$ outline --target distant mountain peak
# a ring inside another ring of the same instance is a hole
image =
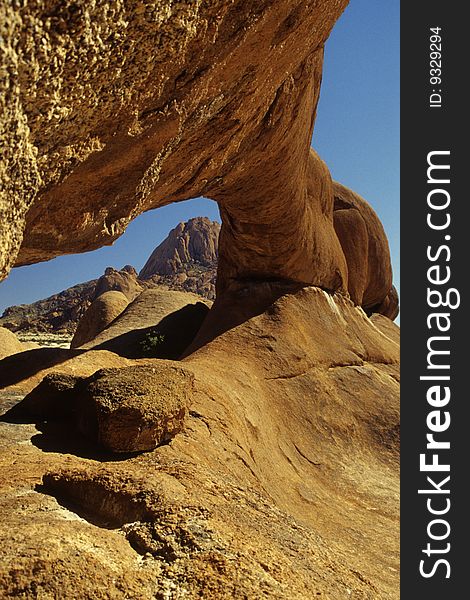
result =
[[[120,291],[132,302],[144,289],[162,285],[166,289],[185,291],[195,293],[209,299],[214,299],[217,262],[217,249],[220,224],[205,217],[198,217],[179,223],[153,252],[138,277],[134,266],[126,265],[120,270],[108,266],[101,278],[75,285],[49,297],[30,304],[8,307],[0,317],[0,326],[22,334],[37,332],[72,335],[91,302],[108,291]]]
[[[139,274],[139,279],[148,279],[155,275],[171,276],[186,271],[190,267],[200,267],[204,269],[211,269],[215,268],[218,256],[217,252],[220,224],[205,217],[198,217],[179,223],[168,235],[166,239],[154,250]]]

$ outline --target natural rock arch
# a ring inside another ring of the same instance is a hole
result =
[[[21,9],[2,7],[6,13],[0,21],[13,24],[5,33],[7,84],[3,99],[7,151],[2,176],[7,185],[2,201],[1,273],[4,277],[11,266],[34,263],[66,253],[82,252],[112,243],[139,213],[171,203],[203,195],[218,202],[223,222],[219,253],[218,294],[223,295],[230,287],[244,281],[283,282],[287,285],[314,285],[330,291],[349,292],[358,303],[355,269],[349,269],[333,220],[334,192],[328,168],[310,148],[322,73],[323,47],[332,27],[348,2],[234,1],[219,0],[202,6],[188,1],[165,7],[150,5],[141,10],[138,1],[101,6],[77,4],[72,15],[59,8],[48,10],[44,1]],[[379,307],[391,289],[391,285],[374,299]]]

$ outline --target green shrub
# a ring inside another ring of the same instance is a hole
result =
[[[144,338],[141,342],[140,345],[145,355],[150,356],[156,355],[158,351],[160,346],[164,343],[165,339],[165,335],[156,330],[147,333]]]

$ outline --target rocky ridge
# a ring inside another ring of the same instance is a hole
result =
[[[205,217],[197,217],[181,223],[171,231],[167,237],[151,254],[138,276],[143,281],[148,285],[154,283],[167,285],[169,289],[185,291],[195,293],[211,300],[215,299],[215,288],[218,258],[218,243],[221,226],[218,222],[212,221]]]
[[[93,280],[75,285],[49,297],[30,304],[7,307],[0,318],[0,325],[17,333],[22,337],[30,333],[61,333],[71,336],[75,330],[76,325],[82,317],[92,300],[97,280]]]

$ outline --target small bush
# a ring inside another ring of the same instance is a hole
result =
[[[146,334],[144,338],[140,344],[143,351],[145,355],[150,356],[156,355],[158,351],[160,346],[164,343],[165,339],[165,335],[157,331],[151,331]]]

